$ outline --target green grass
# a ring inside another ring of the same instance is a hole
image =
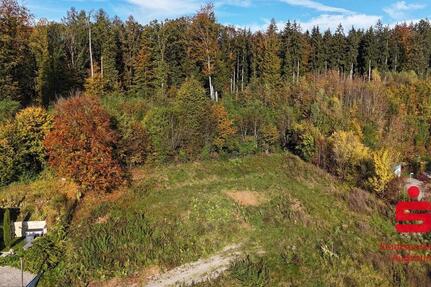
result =
[[[142,170],[143,178],[137,181],[118,199],[96,204],[87,204],[85,199],[81,204],[91,212],[75,220],[64,243],[62,260],[56,268],[46,274],[41,286],[84,286],[89,282],[115,277],[125,277],[155,265],[164,270],[211,255],[229,244],[242,242],[245,256],[240,259],[220,278],[197,286],[395,286],[426,286],[428,265],[415,264],[404,266],[391,262],[378,249],[380,242],[408,242],[394,231],[393,210],[364,191],[353,190],[314,166],[305,163],[290,154],[274,154],[154,167],[148,167]],[[225,192],[252,191],[264,198],[258,206],[243,206],[232,200]]]

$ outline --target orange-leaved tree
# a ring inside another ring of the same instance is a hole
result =
[[[49,163],[60,175],[68,177],[72,179],[81,186],[82,191],[109,191],[122,183],[124,178],[124,172],[118,161],[114,158],[114,154],[113,150],[118,139],[117,135],[111,128],[110,118],[106,111],[102,108],[98,100],[94,97],[82,95],[78,95],[68,99],[63,99],[58,102],[55,107],[55,115],[53,129],[47,136],[45,140],[45,146],[47,150],[49,158]]]

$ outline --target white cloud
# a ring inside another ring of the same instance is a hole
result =
[[[348,13],[352,13],[352,11],[342,8],[330,6],[314,1],[310,0],[309,0],[280,0],[283,2],[293,6],[300,6],[312,9],[323,12],[345,13],[350,14]]]
[[[134,13],[139,21],[145,23],[152,20],[157,19],[174,18],[193,14],[209,1],[201,0],[125,0],[136,9]],[[252,4],[251,0],[220,0],[214,1],[214,5],[218,8],[224,6],[231,6],[248,7]]]
[[[396,19],[402,19],[406,18],[409,11],[412,11],[425,8],[426,6],[427,5],[414,3],[409,4],[404,1],[400,1],[395,3],[390,6],[383,9],[391,18]]]
[[[366,29],[370,27],[370,26],[374,26],[381,17],[374,15],[359,14],[341,15],[335,15],[323,14],[306,21],[296,21],[301,27],[302,31],[310,30],[315,26],[319,26],[321,33],[329,29],[334,33],[339,24],[342,24],[346,33],[351,27],[355,27],[355,29]],[[262,24],[253,23],[249,25],[240,25],[242,26],[235,25],[236,27],[244,29],[249,29],[253,32],[260,31],[265,31],[270,23],[270,20],[266,19],[263,19],[264,23]],[[283,29],[287,22],[285,21],[277,21],[277,26],[279,30]]]
[[[356,29],[361,28],[368,28],[376,24],[381,17],[379,16],[362,14],[340,15],[330,15],[324,14],[304,22],[299,22],[304,30],[311,30],[315,26],[319,26],[320,30],[324,31],[330,28],[333,33],[338,25],[342,24],[345,30],[355,27]]]
[[[134,5],[139,11],[140,16],[144,17],[146,21],[161,17],[166,18],[186,15],[197,11],[200,7],[199,1],[191,0],[178,0],[174,1],[168,0],[127,0],[129,3]]]
[[[247,7],[251,6],[252,3],[251,0],[219,0],[221,1],[216,1],[215,4],[216,7],[225,6],[234,6],[243,7]]]

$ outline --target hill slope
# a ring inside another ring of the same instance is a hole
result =
[[[323,171],[289,154],[274,154],[224,160],[190,163],[140,169],[133,172],[134,181],[131,187],[103,197],[89,195],[84,198],[75,214],[68,235],[63,244],[63,258],[58,266],[46,274],[43,286],[85,286],[88,282],[93,286],[111,286],[134,283],[143,284],[150,276],[215,253],[231,244],[240,243],[245,255],[231,266],[223,276],[212,282],[202,283],[202,286],[407,286],[424,286],[428,283],[427,266],[416,264],[406,266],[392,262],[378,249],[381,242],[407,242],[396,234],[393,224],[393,210],[364,191],[344,186]]]

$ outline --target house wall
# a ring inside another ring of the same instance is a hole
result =
[[[26,221],[22,222],[14,222],[14,231],[15,237],[21,237],[25,236],[25,232],[30,229],[43,229],[43,234],[46,234],[47,232],[47,228],[46,221]]]

